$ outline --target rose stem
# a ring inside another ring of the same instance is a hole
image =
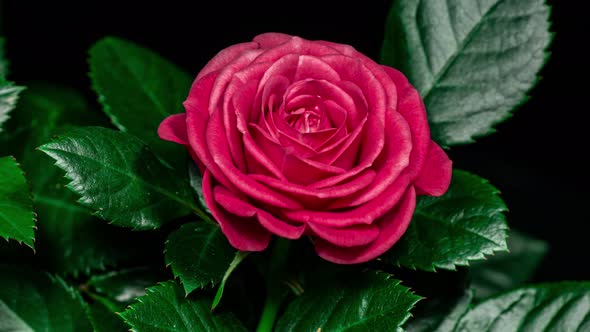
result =
[[[267,293],[263,310],[256,332],[268,332],[272,331],[281,302],[282,298],[281,285],[281,275],[282,269],[286,262],[290,243],[289,239],[279,238],[277,237],[272,249],[269,268],[267,273],[266,280]]]

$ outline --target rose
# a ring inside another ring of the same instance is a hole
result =
[[[313,239],[317,253],[326,260],[344,264],[365,262],[382,254],[395,244],[407,229],[415,208],[416,195],[441,195],[447,190],[451,175],[451,162],[441,148],[431,140],[425,109],[420,96],[401,73],[393,68],[379,65],[350,46],[322,41],[310,41],[284,34],[268,33],[257,36],[253,41],[228,47],[215,56],[198,74],[184,103],[186,113],[173,115],[164,120],[159,129],[160,137],[186,146],[203,174],[203,196],[208,207],[232,246],[242,251],[261,251],[267,247],[272,234],[293,240],[307,234]]]

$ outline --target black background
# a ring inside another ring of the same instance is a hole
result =
[[[7,51],[12,63],[11,78],[21,84],[33,80],[50,81],[78,88],[94,100],[87,76],[87,50],[93,42],[107,35],[124,37],[153,49],[194,75],[216,52],[229,45],[249,40],[258,33],[276,31],[299,35],[309,39],[322,39],[349,44],[377,60],[382,37],[385,17],[391,1],[358,1],[354,7],[343,2],[309,1],[240,2],[236,4],[220,1],[203,4],[199,1],[184,2],[81,1],[75,2],[13,0],[3,3],[2,31],[7,38]],[[486,177],[501,190],[510,210],[508,217],[511,226],[545,240],[550,244],[550,251],[536,277],[537,281],[590,279],[589,255],[590,241],[590,166],[588,128],[589,67],[590,57],[587,47],[590,30],[588,12],[578,1],[555,1],[549,1],[553,8],[552,29],[556,34],[552,48],[553,55],[542,73],[543,79],[531,94],[531,100],[508,121],[498,126],[496,134],[479,140],[477,144],[452,148],[450,154],[456,166]]]

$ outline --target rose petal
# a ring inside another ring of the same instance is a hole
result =
[[[257,49],[255,50],[248,50],[243,52],[237,57],[220,69],[211,89],[209,100],[209,114],[218,111],[218,107],[221,106],[224,97],[231,98],[231,95],[226,95],[226,89],[233,77],[235,73],[248,66],[262,51]]]
[[[271,32],[269,33],[264,33],[256,36],[253,41],[258,43],[261,48],[270,48],[284,43],[290,40],[292,36],[286,34],[280,33],[275,33]]]
[[[381,152],[384,146],[384,123],[382,123],[375,117],[368,117],[366,122],[361,144],[363,148],[358,150],[360,151],[357,163],[358,165],[344,173],[318,181],[309,185],[313,188],[323,188],[336,185],[355,176],[372,165]]]
[[[290,220],[307,223],[312,222],[329,227],[344,227],[361,224],[372,224],[396,205],[405,192],[409,182],[408,178],[402,174],[396,181],[376,198],[358,207],[341,212],[327,211],[297,210],[283,212]]]
[[[252,49],[258,48],[259,44],[255,42],[247,42],[230,46],[226,48],[221,51],[209,61],[196,77],[196,81],[209,74],[222,68],[243,52]]]
[[[256,217],[260,224],[262,226],[272,233],[285,238],[294,239],[298,239],[304,232],[306,227],[303,225],[295,226],[281,221],[270,214],[251,205],[220,186],[214,187],[214,193],[215,201],[221,205],[226,210],[232,214],[241,217]]]
[[[313,56],[320,56],[330,54],[338,54],[339,52],[335,49],[331,47],[323,45],[294,36],[293,35],[290,39],[283,43],[274,46],[274,47],[266,49],[265,52],[258,56],[254,63],[271,61],[269,62],[275,62],[282,57],[288,54],[303,54]]]
[[[222,231],[232,246],[237,249],[243,251],[261,251],[267,248],[270,241],[271,234],[264,228],[253,218],[243,218],[235,215],[231,215],[219,208],[214,198],[211,173],[207,170],[204,175],[203,180],[203,195],[206,203],[215,219],[219,224]]]
[[[352,131],[358,124],[361,120],[365,118],[368,112],[368,104],[365,98],[361,89],[357,85],[352,82],[348,81],[342,81],[337,83],[338,86],[350,96],[354,100],[355,108],[346,110],[347,116],[346,123],[346,127],[348,131]]]
[[[394,82],[397,90],[398,100],[396,111],[402,115],[408,123],[412,134],[413,149],[410,158],[410,163],[408,173],[411,179],[415,179],[419,174],[425,162],[430,143],[430,131],[428,123],[427,115],[424,104],[419,94],[411,85],[405,76],[400,72],[390,67],[383,66],[385,71]]]
[[[339,247],[351,247],[367,245],[374,241],[379,235],[379,228],[374,225],[357,225],[344,228],[339,228],[325,227],[312,222],[307,224],[316,236],[320,238],[322,242],[325,241]]]
[[[415,199],[416,195],[414,189],[410,187],[395,209],[390,210],[387,214],[380,218],[377,224],[380,230],[379,236],[370,245],[347,248],[336,246],[326,241],[320,240],[315,241],[315,249],[319,256],[331,262],[339,264],[356,264],[369,261],[381,255],[390,249],[401,237],[405,232],[412,218],[415,207]]]
[[[377,117],[381,122],[385,122],[385,113],[389,110],[383,84],[379,82],[372,71],[364,65],[361,60],[341,55],[329,55],[320,57],[340,74],[343,81],[351,81],[360,88],[368,105],[368,109],[372,116]]]
[[[302,207],[300,203],[284,195],[277,193],[253,180],[236,168],[231,160],[227,141],[221,123],[220,114],[217,112],[212,114],[207,125],[206,132],[206,143],[212,157],[216,166],[223,172],[223,176],[230,181],[232,185],[247,196],[273,206],[288,209],[299,209]]]
[[[376,197],[392,185],[399,175],[407,169],[410,159],[410,154],[412,150],[412,144],[409,126],[403,117],[398,113],[392,111],[387,114],[387,130],[385,131],[386,139],[385,137],[386,144],[381,154],[375,161],[372,168],[378,172],[373,186],[367,187],[353,196],[347,197],[337,201],[328,207],[331,209],[342,208],[361,205]]]
[[[272,233],[285,238],[292,239],[297,239],[302,236],[306,229],[306,225],[304,224],[297,226],[292,225],[288,223],[282,221],[276,218],[270,214],[262,210],[258,210],[258,219],[261,225],[265,228]]]
[[[242,217],[252,217],[256,215],[257,209],[242,199],[238,198],[237,196],[221,186],[215,186],[213,189],[213,196],[216,202],[228,212],[235,216]]]
[[[284,161],[285,156],[285,152],[283,148],[263,131],[259,126],[252,124],[249,125],[250,131],[243,138],[245,151],[248,164],[247,166],[249,174],[268,174],[280,179],[286,180],[280,169]]]
[[[207,147],[205,136],[206,127],[209,120],[208,103],[208,97],[211,87],[217,76],[217,72],[213,72],[194,82],[191,88],[188,99],[183,104],[186,111],[186,123],[189,142],[192,152],[198,159],[197,165],[202,165],[212,173],[212,176],[224,186],[231,189],[235,188],[224,175],[214,161],[212,156]]]
[[[158,134],[161,139],[184,145],[188,145],[188,140],[186,122],[186,113],[181,113],[172,115],[163,120],[163,122],[159,125],[158,130]]]
[[[292,183],[303,185],[308,185],[322,179],[331,177],[346,172],[344,169],[337,167],[321,163],[308,159],[301,158],[293,154],[287,153],[285,156],[284,162],[281,169],[285,177]]]
[[[386,105],[397,105],[397,91],[391,79],[383,69],[381,65],[378,64],[368,57],[357,51],[353,46],[324,41],[315,41],[316,44],[319,44],[338,50],[339,53],[355,59],[359,59],[373,74],[383,87],[386,97]]]
[[[320,204],[325,207],[325,204],[323,200],[347,196],[352,194],[364,188],[372,183],[375,177],[375,172],[371,170],[366,170],[350,181],[340,185],[321,189],[314,189],[309,187],[283,181],[277,179],[272,177],[256,174],[251,175],[251,178],[269,187],[274,189],[296,197],[301,201],[310,199],[315,202],[321,200]]]
[[[417,194],[420,195],[441,196],[446,192],[450,184],[452,175],[452,162],[441,148],[433,141],[431,141],[428,155],[424,167],[421,172],[415,183]]]

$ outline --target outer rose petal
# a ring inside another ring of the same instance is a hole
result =
[[[258,44],[255,42],[247,42],[234,45],[224,49],[211,59],[200,72],[197,77],[195,81],[197,81],[204,76],[210,73],[221,69],[235,58],[241,53],[248,50],[258,48]]]
[[[215,219],[219,224],[222,231],[232,246],[237,249],[243,251],[261,251],[267,248],[270,241],[271,234],[258,223],[256,219],[252,218],[242,218],[234,215],[230,215],[218,206],[214,199],[212,178],[211,173],[207,170],[204,175],[202,185],[204,198],[207,205],[210,209]]]
[[[186,113],[181,113],[179,114],[175,114],[168,117],[161,123],[158,129],[158,134],[161,139],[188,146],[189,142],[187,134],[186,121]]]
[[[410,187],[396,208],[392,209],[385,215],[378,220],[378,225],[380,229],[379,236],[370,245],[353,247],[349,248],[339,247],[325,241],[318,239],[315,244],[316,251],[320,257],[337,264],[354,264],[366,262],[379,256],[391,248],[401,237],[405,232],[411,220],[415,208],[416,196],[414,188]]]
[[[433,141],[431,141],[427,158],[421,173],[415,183],[417,193],[420,195],[441,196],[446,192],[450,184],[452,172],[452,162],[441,148]]]
[[[413,148],[410,157],[410,163],[407,171],[410,178],[415,179],[419,174],[423,166],[426,159],[430,143],[430,133],[425,106],[419,94],[409,82],[405,76],[400,72],[388,66],[383,66],[383,68],[395,84],[398,96],[398,101],[396,111],[405,118],[409,125],[412,136]]]
[[[259,43],[261,48],[271,48],[286,42],[290,40],[292,36],[286,34],[280,33],[275,33],[271,32],[267,33],[261,34],[255,37],[252,41]]]

